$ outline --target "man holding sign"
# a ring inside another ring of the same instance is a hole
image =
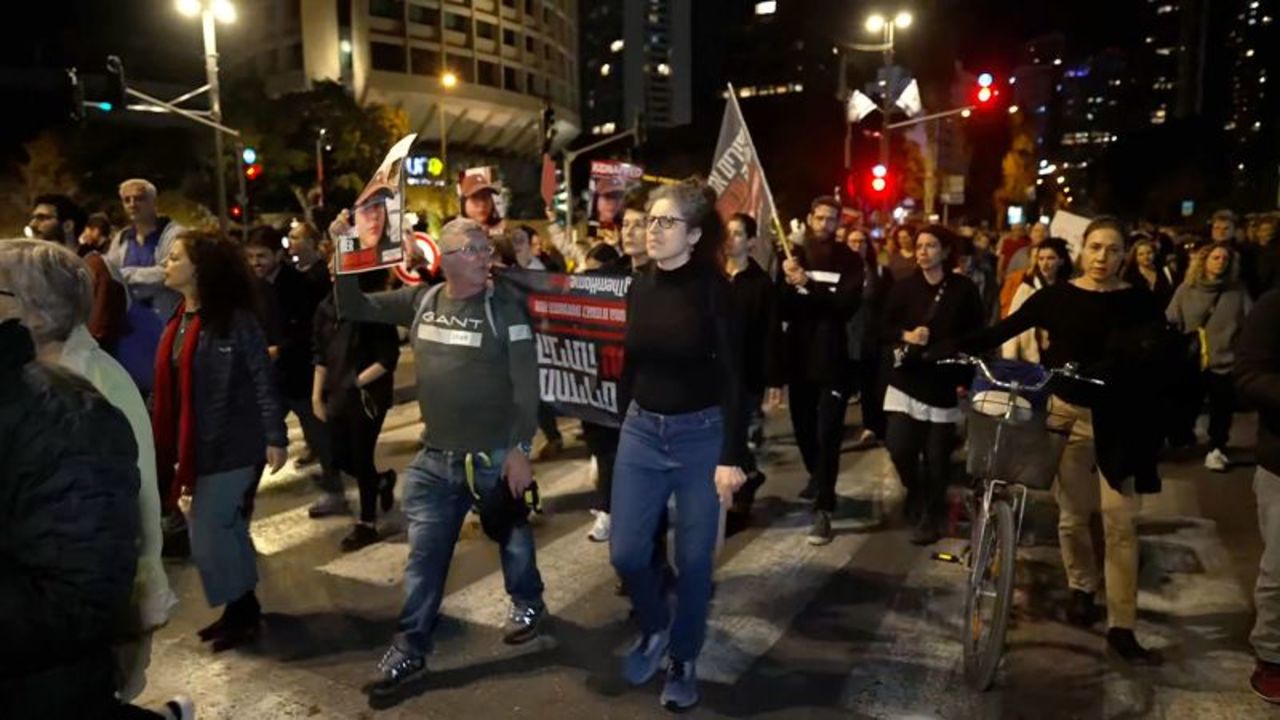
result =
[[[496,294],[487,286],[492,247],[486,228],[471,219],[458,218],[443,226],[440,244],[445,285],[409,287],[387,292],[362,294],[355,276],[338,275],[337,296],[340,315],[348,319],[409,327],[417,372],[418,401],[425,427],[422,450],[407,468],[403,505],[409,524],[410,553],[406,573],[406,599],[394,641],[378,666],[378,680],[369,688],[373,695],[388,695],[426,675],[425,659],[443,594],[448,569],[464,518],[473,505],[478,508],[485,532],[499,544],[506,586],[513,603],[503,638],[510,645],[535,639],[546,609],[524,497],[531,484],[530,443],[535,431],[539,389],[532,330],[521,308],[503,293]]]

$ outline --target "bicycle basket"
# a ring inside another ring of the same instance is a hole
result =
[[[1019,403],[1011,418],[1006,418],[1004,412],[995,413],[993,404],[999,401],[995,398],[986,398],[982,408],[970,407],[967,424],[968,442],[967,471],[974,478],[995,479],[1024,485],[1031,489],[1046,490],[1052,486],[1069,434],[1046,426],[1046,416],[1043,410],[1032,411]]]

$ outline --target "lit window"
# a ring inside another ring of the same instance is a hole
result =
[[[1252,49],[1248,49],[1245,53],[1245,57],[1252,57],[1255,55],[1255,51]]]
[[[616,124],[611,121],[606,123],[601,126],[601,130],[602,134],[613,134],[616,130]]]
[[[776,0],[764,0],[755,4],[755,14],[761,16],[772,15],[776,13],[777,8],[777,4]]]
[[[1256,120],[1253,124],[1252,129],[1254,131],[1259,131],[1261,128],[1261,122]]]
[[[671,70],[670,66],[666,63],[659,63],[657,67],[657,73],[662,76],[668,76],[671,74]]]
[[[619,39],[612,42],[610,46],[610,52],[617,53],[623,50],[624,46],[624,40]]]
[[[1165,14],[1172,13],[1176,11],[1176,7],[1172,5],[1161,5],[1157,10],[1157,14]]]
[[[608,63],[604,63],[600,69],[600,73],[602,77],[608,77],[611,72],[611,65]]]
[[[1062,62],[1061,58],[1055,58],[1053,61],[1053,65],[1056,66],[1061,66]]]

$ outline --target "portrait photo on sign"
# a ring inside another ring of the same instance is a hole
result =
[[[598,238],[609,245],[617,245],[619,241],[619,230],[622,219],[624,199],[627,192],[640,184],[643,176],[643,168],[637,165],[615,161],[592,161],[591,166],[590,188],[591,204],[588,222],[589,237]]]
[[[338,273],[354,273],[394,266],[404,262],[407,234],[412,230],[404,222],[403,213],[405,206],[403,164],[417,134],[409,134],[394,145],[358,197],[350,214],[351,226],[335,238],[339,257]]]

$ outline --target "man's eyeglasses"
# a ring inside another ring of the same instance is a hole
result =
[[[662,230],[670,230],[678,223],[688,223],[686,219],[670,216],[652,216],[648,218],[648,226],[651,227],[655,224]]]
[[[461,254],[468,258],[491,257],[494,251],[493,245],[468,245],[452,250],[443,252],[442,255],[446,256],[457,254]]]

